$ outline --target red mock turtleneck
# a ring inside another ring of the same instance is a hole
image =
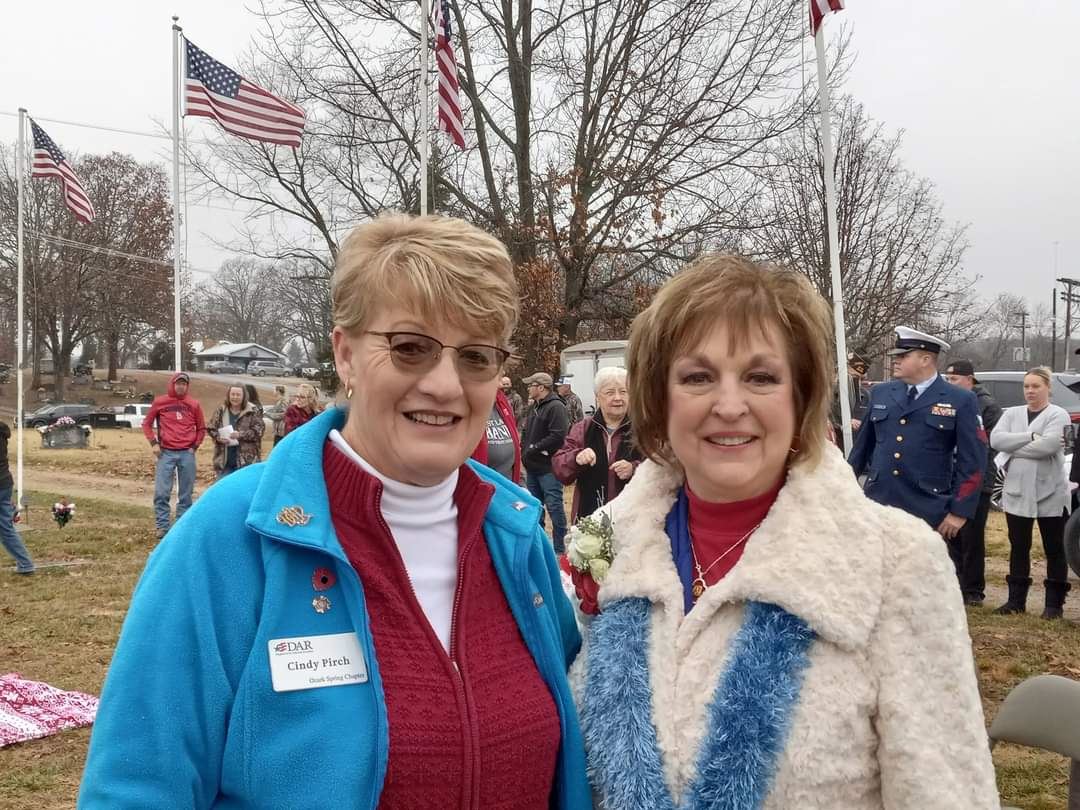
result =
[[[703,570],[727,552],[764,519],[775,500],[786,479],[783,475],[772,488],[762,494],[746,500],[724,503],[716,503],[699,499],[687,484],[686,488],[689,510],[689,526],[694,553]],[[725,576],[737,563],[751,538],[728,553],[705,574],[704,578],[707,585],[713,585]]]

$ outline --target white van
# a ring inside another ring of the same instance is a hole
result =
[[[594,377],[600,368],[609,367],[625,367],[625,357],[628,340],[597,340],[571,345],[562,351],[560,359],[561,376],[571,377],[572,390],[581,399],[584,412],[588,414],[595,410],[595,394],[593,386]]]
[[[147,403],[140,403],[136,404],[128,404],[123,407],[123,412],[118,414],[116,418],[118,425],[130,427],[134,429],[141,428],[144,418],[151,408],[151,404]]]

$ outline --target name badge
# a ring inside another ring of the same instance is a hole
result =
[[[356,634],[352,632],[346,633],[277,639],[270,640],[268,644],[272,683],[275,692],[283,692],[368,682],[368,676],[365,659]]]

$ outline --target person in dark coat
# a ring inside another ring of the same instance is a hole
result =
[[[625,369],[617,367],[604,367],[597,373],[594,383],[598,408],[594,414],[579,421],[572,426],[562,447],[552,458],[553,473],[565,485],[576,483],[571,514],[572,524],[581,516],[588,516],[619,494],[630,479],[643,457],[634,445],[628,410],[628,395]]]
[[[569,426],[569,418],[565,404],[553,390],[553,378],[547,373],[537,372],[524,379],[533,407],[527,418],[522,439],[522,458],[526,471],[526,485],[530,493],[544,504],[552,524],[552,537],[556,554],[563,554],[566,522],[562,485],[552,472],[552,457],[563,445]],[[540,513],[540,525],[543,526],[543,512]]]
[[[995,453],[988,445],[986,462],[978,504],[974,517],[966,523],[955,538],[946,541],[950,556],[954,564],[965,603],[974,606],[981,605],[985,597],[985,529],[990,507],[990,500],[997,469],[994,460]],[[948,364],[944,374],[946,382],[976,394],[983,431],[989,435],[1002,415],[1002,409],[987,390],[978,384],[973,364],[969,360],[959,359]]]
[[[897,327],[895,347],[889,352],[893,357],[893,381],[875,386],[871,391],[870,404],[864,425],[856,438],[849,460],[857,477],[866,474],[864,492],[874,501],[902,509],[926,521],[947,540],[956,536],[965,523],[975,517],[983,481],[987,450],[987,437],[979,422],[978,403],[975,394],[947,383],[935,370],[940,351],[950,348],[945,341],[906,327]]]

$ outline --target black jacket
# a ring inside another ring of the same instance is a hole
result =
[[[522,456],[526,471],[540,474],[552,472],[551,457],[561,448],[569,428],[569,418],[566,406],[554,392],[550,392],[544,399],[536,403],[530,412],[525,425],[522,441]]]
[[[972,390],[976,394],[980,415],[987,438],[996,425],[1002,414],[1003,410],[989,392],[977,384]],[[991,492],[996,474],[996,466],[994,462],[996,451],[989,447],[988,440],[988,459],[983,481],[982,492],[987,493]]]

